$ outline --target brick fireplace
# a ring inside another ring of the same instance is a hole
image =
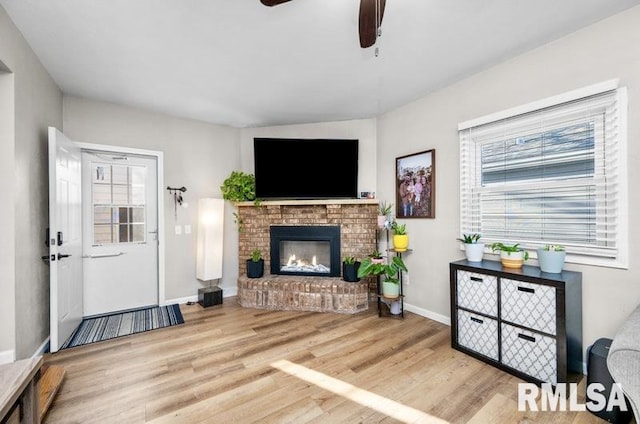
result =
[[[317,232],[318,227],[331,227],[339,229],[339,251],[337,261],[341,267],[342,257],[353,256],[360,259],[371,253],[377,246],[376,234],[378,201],[370,199],[351,199],[345,200],[281,201],[266,201],[257,206],[249,202],[237,203],[239,219],[243,228],[239,235],[239,263],[238,300],[242,306],[266,309],[356,313],[368,309],[371,280],[366,280],[356,283],[344,282],[340,276],[316,276],[304,272],[300,275],[274,275],[270,270],[280,267],[280,264],[272,264],[272,227],[295,227],[304,230],[306,226],[311,233]],[[246,260],[255,248],[261,249],[265,262],[265,276],[258,279],[250,279],[246,277]]]

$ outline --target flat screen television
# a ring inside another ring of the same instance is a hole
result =
[[[358,140],[348,139],[300,139],[278,138],[254,138],[254,170],[256,182],[256,197],[260,199],[320,199],[357,198],[358,168]]]

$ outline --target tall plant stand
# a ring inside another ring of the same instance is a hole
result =
[[[403,319],[404,317],[404,305],[403,282],[403,271],[399,271],[399,296],[396,298],[387,298],[382,293],[382,286],[380,277],[378,277],[378,311],[379,317],[389,317]],[[399,251],[390,248],[387,253],[401,257],[405,253],[410,253],[411,249]],[[399,302],[400,314],[392,314],[391,311],[392,306],[391,302]]]
[[[388,317],[400,319],[404,319],[404,306],[403,283],[403,271],[399,271],[399,296],[393,299],[385,297],[382,292],[382,281],[380,276],[377,277],[377,295],[378,317]],[[389,229],[385,229],[387,248],[386,250],[387,254],[386,261],[390,261],[390,255],[395,255],[402,258],[402,254],[409,253],[413,250],[409,249],[400,251],[390,247]],[[399,302],[400,306],[400,314],[394,314],[391,313],[392,302]]]

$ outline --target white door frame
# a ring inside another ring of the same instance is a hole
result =
[[[165,296],[165,250],[164,201],[164,172],[163,151],[158,151],[126,147],[80,142],[76,142],[82,151],[102,151],[112,153],[127,154],[154,157],[157,162],[157,193],[158,223],[158,288],[158,304],[162,306],[167,304]]]

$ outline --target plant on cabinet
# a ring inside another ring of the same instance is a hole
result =
[[[523,250],[518,243],[513,245],[505,244],[500,242],[496,242],[491,245],[492,252],[500,252],[501,260],[502,265],[507,268],[522,268],[523,262],[529,259],[529,255],[527,251]]]
[[[483,257],[484,249],[484,243],[479,243],[479,239],[481,238],[481,235],[477,233],[470,234],[463,234],[463,237],[456,239],[464,243],[465,255],[468,261],[473,262],[481,262]]]
[[[564,246],[560,245],[548,244],[537,249],[537,254],[540,268],[542,272],[553,273],[561,273],[566,257],[566,252]]]

